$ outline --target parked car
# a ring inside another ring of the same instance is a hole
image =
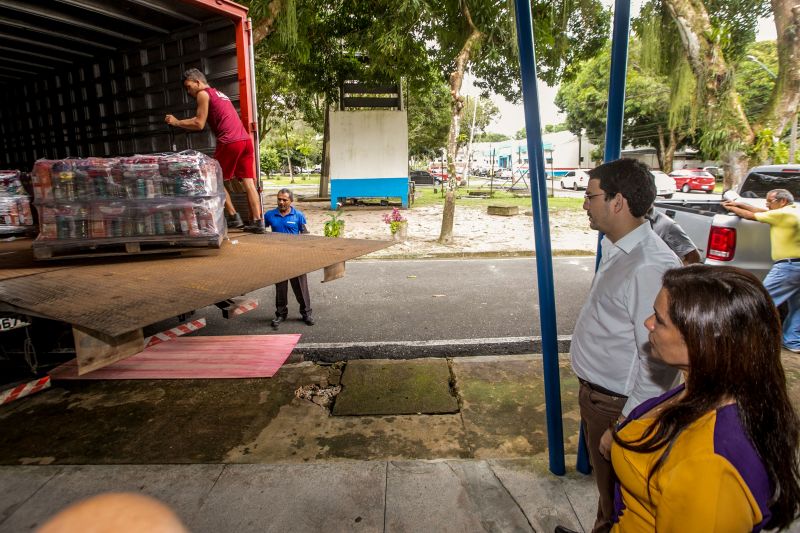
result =
[[[576,170],[572,170],[563,175],[561,179],[560,185],[562,189],[571,189],[576,190],[588,188],[589,176],[587,170],[577,169]]]
[[[292,173],[295,174],[300,174],[302,169],[298,166],[293,165],[292,168]],[[289,174],[289,167],[288,165],[284,165],[281,169],[281,173],[287,175]]]
[[[718,200],[677,200],[655,203],[656,209],[673,219],[681,226],[694,243],[706,264],[738,266],[763,279],[773,264],[771,254],[770,227],[766,224],[741,218],[725,210]],[[741,201],[762,208],[766,207],[766,195],[771,189],[782,188],[789,190],[796,198],[800,198],[800,164],[762,166],[751,169],[737,191]]]
[[[717,181],[722,181],[724,177],[724,172],[721,167],[713,166],[707,166],[702,169],[713,175]]]
[[[440,181],[448,181],[448,173],[446,167],[443,168],[441,165],[432,164],[428,167],[427,171],[435,177]]]
[[[311,169],[312,173],[320,174],[321,172],[321,164],[317,164]]]
[[[501,179],[511,179],[513,176],[513,171],[509,168],[499,168],[495,173],[495,177]]]
[[[676,188],[682,192],[687,193],[691,191],[702,191],[710,194],[714,192],[715,182],[714,176],[708,172],[702,169],[682,169],[680,170],[675,170],[668,175],[674,179]]]
[[[440,178],[427,171],[423,170],[412,170],[409,174],[409,179],[415,183],[415,185],[439,185],[442,181]]]
[[[664,172],[659,170],[651,170],[651,174],[653,174],[658,196],[662,196],[666,199],[670,199],[676,191],[676,184],[674,179]]]

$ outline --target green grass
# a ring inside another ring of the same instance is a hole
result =
[[[469,192],[467,188],[459,188],[456,192],[456,206],[468,206],[485,207],[490,205],[505,206],[517,206],[523,209],[530,209],[532,204],[529,196],[516,196],[512,193],[501,190],[494,190],[492,198],[469,197]],[[414,203],[413,207],[420,207],[432,205],[440,205],[445,202],[440,188],[433,194],[433,188],[427,187],[418,187],[417,192],[418,196]],[[576,198],[560,197],[558,198],[548,198],[548,204],[551,209],[555,208],[573,210],[582,210],[583,198]],[[481,192],[488,192],[488,189],[480,189]]]
[[[262,176],[262,183],[271,186],[278,186],[291,185],[290,177],[287,175],[281,175],[271,174],[268,180]],[[320,174],[303,174],[294,176],[295,184],[319,184],[320,180]]]

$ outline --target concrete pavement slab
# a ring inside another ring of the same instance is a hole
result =
[[[389,463],[386,496],[386,532],[392,533],[429,531],[461,533],[475,531],[534,531],[531,525],[517,503],[495,475],[488,463],[481,461],[464,461],[410,462],[406,461]]]
[[[520,506],[536,531],[552,532],[557,524],[578,531],[582,529],[591,530],[596,509],[597,493],[593,480],[572,470],[562,477],[550,475],[545,455],[531,458],[488,461],[489,465],[499,480]]]
[[[0,524],[0,533],[11,533],[34,530],[50,517],[65,507],[80,500],[104,492],[130,492],[147,494],[160,500],[172,508],[183,521],[187,521],[197,512],[223,470],[223,465],[120,465],[52,467],[48,466],[0,467],[0,485],[5,493],[6,481],[17,479],[18,486],[21,478],[30,478],[31,483],[45,476],[51,476],[47,482],[20,505]]]
[[[453,359],[451,363],[466,433],[473,458],[507,458],[531,456],[545,452],[547,444],[542,366],[541,356],[522,355],[518,356],[488,356]],[[559,363],[561,374],[561,386],[564,434],[568,453],[575,453],[577,448],[579,420],[577,401],[578,382],[571,372],[567,358],[561,357]]]
[[[329,368],[306,364],[284,366],[272,379],[84,381],[56,382],[51,389],[19,401],[0,412],[0,464],[33,464],[206,463],[221,462],[229,450],[256,437],[278,413],[282,406],[294,399],[294,391],[298,386],[329,380]]]
[[[384,500],[387,466],[385,462],[338,462],[301,465],[228,465],[201,509],[187,521],[187,526],[195,533],[216,533],[234,531],[238,533],[257,532],[374,532],[383,530],[384,516]]]
[[[21,466],[13,468],[0,467],[0,530],[5,521],[30,499],[34,497],[38,491],[61,470],[57,467],[44,467]]]
[[[347,363],[341,379],[342,392],[337,396],[332,413],[337,416],[358,415],[442,414],[458,412],[458,404],[450,389],[451,376],[446,359],[432,358],[410,361],[366,360],[354,360]]]
[[[341,417],[331,416],[327,410],[309,401],[296,399],[282,407],[276,417],[255,437],[230,450],[224,462],[237,463],[257,463],[281,461],[303,462],[341,458],[362,460],[377,459],[400,459],[409,458],[430,459],[442,457],[469,457],[468,448],[460,415],[420,415]]]

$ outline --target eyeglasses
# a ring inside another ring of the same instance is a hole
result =
[[[585,201],[589,201],[593,198],[599,196],[607,194],[604,192],[600,192],[602,193],[590,194],[586,194],[584,195],[584,199]]]

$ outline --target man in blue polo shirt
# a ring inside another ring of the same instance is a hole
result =
[[[303,234],[308,233],[306,219],[303,213],[292,207],[293,195],[291,190],[284,188],[279,191],[277,195],[278,208],[267,211],[264,216],[265,224],[273,232],[292,234]],[[271,321],[272,328],[277,328],[288,316],[288,283],[291,283],[292,289],[299,305],[303,321],[309,326],[314,325],[315,322],[311,314],[310,299],[306,274],[276,284],[276,318]]]

